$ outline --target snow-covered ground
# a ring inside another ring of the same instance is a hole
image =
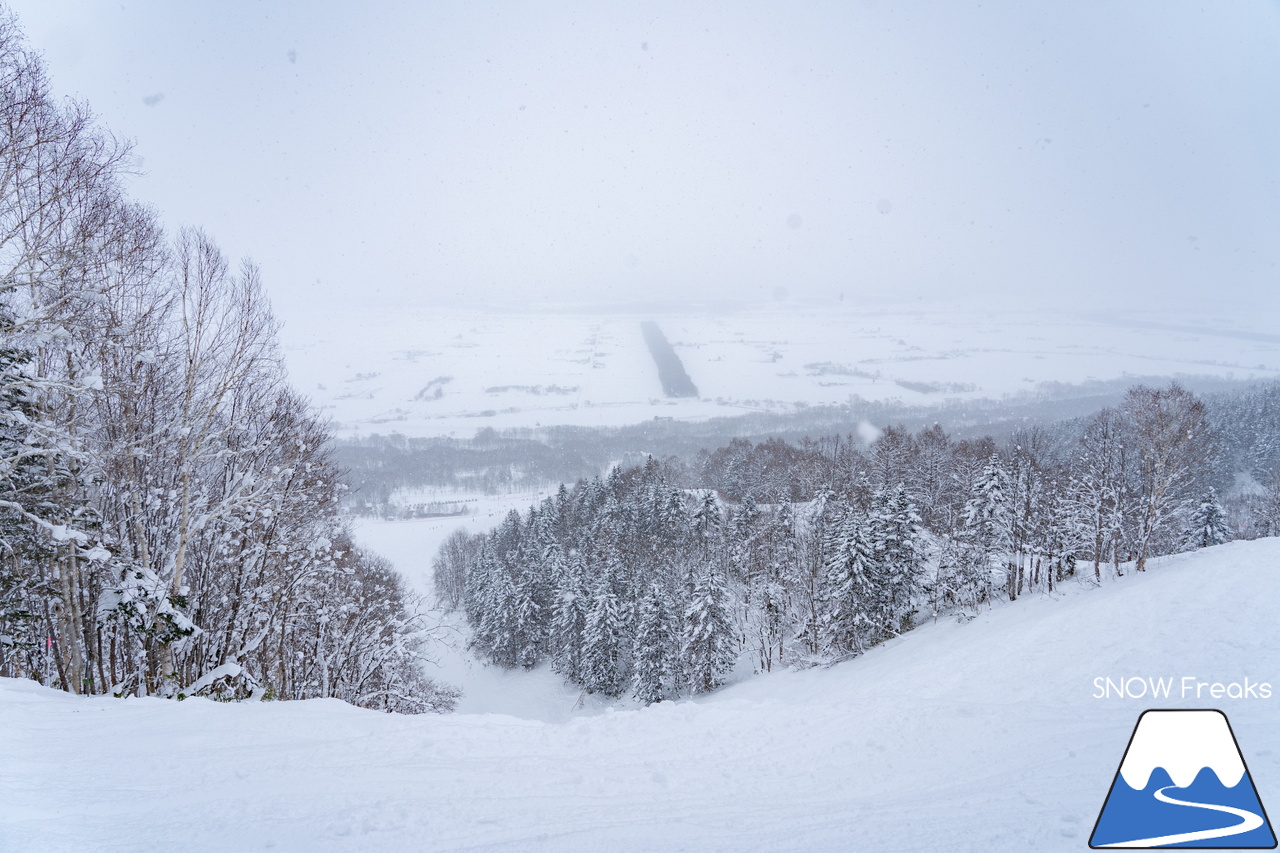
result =
[[[499,524],[511,509],[523,514],[533,505],[552,495],[553,488],[498,496],[458,492],[440,492],[442,497],[466,506],[472,512],[464,516],[445,516],[417,519],[385,521],[368,518],[355,518],[353,531],[360,545],[366,547],[391,560],[399,571],[417,590],[425,592],[431,589],[431,563],[445,539],[456,529],[463,528],[472,533],[488,532]]]
[[[439,643],[432,643],[427,672],[431,677],[463,689],[458,713],[496,713],[549,722],[564,722],[576,713],[599,711],[604,704],[594,697],[585,696],[544,665],[533,671],[509,670],[484,665],[465,650],[467,631],[463,614],[432,611],[427,614]],[[431,598],[431,561],[448,534],[461,527],[473,533],[485,532],[498,525],[509,510],[526,511],[530,505],[548,496],[548,492],[533,492],[502,497],[469,496],[465,502],[478,508],[471,516],[394,521],[356,519],[354,532],[360,544],[391,560],[417,593]]]
[[[836,302],[820,306],[785,303],[720,313],[684,311],[648,314],[575,310],[418,310],[369,304],[363,313],[290,318],[283,331],[286,358],[293,383],[333,419],[336,431],[343,435],[398,432],[406,435],[471,437],[479,428],[632,424],[658,417],[703,418],[763,411],[785,412],[807,405],[843,403],[853,396],[876,401],[899,399],[907,403],[999,397],[1038,390],[1043,383],[1077,383],[1154,376],[1250,379],[1280,377],[1280,336],[1260,317],[1255,323],[1225,318],[1151,315],[1072,316],[1012,311],[980,312],[960,307],[870,307]],[[699,390],[699,399],[666,399],[638,325],[644,318],[658,321]]]
[[[197,700],[79,698],[15,680],[0,680],[0,850],[9,851],[281,850],[742,851],[1083,851],[1138,714],[1147,707],[1218,707],[1227,713],[1264,806],[1280,809],[1280,644],[1275,641],[1280,541],[1261,539],[1153,561],[1149,573],[997,608],[964,625],[949,621],[927,626],[833,669],[763,675],[703,698],[548,722],[494,714],[400,717],[359,710],[333,700],[233,705]],[[1194,677],[1198,682],[1270,682],[1273,698],[1097,699],[1094,679],[1104,677]]]

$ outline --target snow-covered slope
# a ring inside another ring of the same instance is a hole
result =
[[[579,691],[545,665],[532,671],[504,669],[486,666],[465,650],[465,638],[469,635],[462,612],[428,614],[440,643],[433,644],[428,675],[464,690],[457,711],[464,713],[498,713],[547,722],[562,722],[583,708],[595,708],[604,703],[584,701]],[[429,596],[432,585],[430,574],[431,561],[448,535],[460,526],[473,533],[487,532],[499,524],[508,510],[526,511],[529,506],[548,496],[546,491],[507,496],[503,498],[485,497],[473,502],[479,511],[466,517],[432,518],[386,522],[365,518],[355,519],[355,534],[360,544],[391,560],[415,590]]]
[[[250,705],[76,698],[15,680],[0,680],[0,849],[7,851],[476,850],[1083,851],[1139,713],[1147,707],[1220,707],[1228,715],[1263,803],[1280,803],[1280,698],[1142,700],[1094,698],[1096,677],[1193,677],[1202,682],[1280,682],[1280,649],[1275,630],[1280,541],[1263,539],[1154,561],[1147,574],[999,608],[963,625],[948,621],[925,627],[833,669],[761,676],[708,697],[549,723],[498,715],[390,717],[328,701]]]

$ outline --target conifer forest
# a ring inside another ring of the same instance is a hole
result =
[[[1152,557],[1280,532],[1280,385],[1215,397],[1209,405],[1174,382],[1166,387],[1133,386],[1119,404],[1086,418],[1017,430],[1002,444],[991,438],[952,440],[939,424],[916,432],[890,426],[869,447],[853,435],[800,442],[735,440],[686,464],[675,458],[650,461],[567,487],[522,515],[513,511],[491,535],[454,534],[435,558],[435,592],[448,607],[464,607],[478,652],[502,667],[532,667],[545,659],[583,690],[615,696],[628,691],[646,703],[714,688],[742,652],[758,671],[844,659],[941,615],[970,618],[996,601],[1049,592],[1068,580],[1095,584],[1131,569],[1142,573]],[[1235,495],[1224,503],[1217,490],[1232,487]]]

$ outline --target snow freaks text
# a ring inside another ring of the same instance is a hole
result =
[[[1152,677],[1135,676],[1115,678],[1099,676],[1094,679],[1092,699],[1214,699],[1271,699],[1273,691],[1270,682],[1258,682],[1246,677],[1240,680],[1227,682],[1203,680],[1195,676],[1188,675],[1177,677]]]

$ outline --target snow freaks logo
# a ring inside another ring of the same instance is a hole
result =
[[[1192,848],[1273,849],[1278,844],[1225,714],[1217,710],[1148,710],[1140,716],[1088,843],[1091,848]]]

